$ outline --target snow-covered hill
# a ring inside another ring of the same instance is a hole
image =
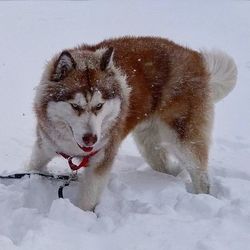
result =
[[[77,189],[76,182],[64,192],[68,199],[62,200],[57,199],[57,183],[36,177],[14,181],[0,181],[0,250],[83,250],[161,250],[229,250],[250,249],[250,84],[250,2],[246,1],[223,2],[219,1],[189,1],[183,2],[147,1],[107,2],[102,1],[44,2],[11,2],[0,2],[0,152],[0,173],[4,174],[17,171],[23,171],[28,161],[35,133],[35,122],[32,106],[34,88],[38,83],[45,61],[59,50],[83,43],[94,43],[110,37],[125,35],[153,35],[167,37],[177,42],[195,49],[204,48],[219,48],[225,50],[235,58],[239,74],[237,87],[227,98],[217,104],[214,131],[214,140],[210,157],[210,169],[213,182],[211,195],[195,195],[187,192],[183,180],[151,170],[140,156],[130,136],[123,144],[116,160],[108,186],[95,213],[85,212],[74,206]],[[50,164],[51,171],[67,171],[67,167],[63,159],[57,159]]]

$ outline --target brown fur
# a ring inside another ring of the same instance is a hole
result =
[[[114,39],[106,40],[96,45],[83,45],[64,52],[73,55],[77,53],[81,60],[91,61],[98,66],[81,70],[75,69],[74,55],[70,58],[74,67],[71,71],[63,71],[58,76],[56,67],[60,55],[55,56],[47,66],[47,73],[52,81],[56,78],[57,84],[45,84],[41,100],[36,102],[35,109],[38,118],[40,128],[46,135],[46,129],[50,121],[46,118],[47,106],[50,101],[61,101],[71,99],[75,93],[80,92],[86,96],[96,89],[100,90],[104,99],[110,99],[119,96],[122,101],[120,115],[109,131],[109,141],[104,150],[104,159],[95,168],[94,172],[98,175],[104,175],[109,171],[121,141],[141,123],[157,118],[164,124],[176,132],[181,147],[189,149],[186,153],[190,154],[198,171],[206,172],[207,168],[209,144],[213,107],[209,82],[209,75],[202,57],[200,53],[178,45],[166,39],[153,37],[125,37]],[[114,79],[114,71],[105,68],[114,49],[113,63],[127,78],[127,83],[131,90],[128,103],[124,98],[119,81]],[[100,62],[92,56],[93,52],[102,48],[108,48]],[[198,176],[198,188],[203,192],[208,192],[208,187],[203,185]],[[95,204],[83,204],[83,209],[91,209]],[[160,166],[157,170],[167,172],[166,166]]]

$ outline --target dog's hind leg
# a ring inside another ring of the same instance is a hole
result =
[[[147,162],[153,169],[157,171],[162,172],[176,176],[181,170],[178,165],[177,159],[168,151],[168,144],[175,144],[176,136],[171,130],[167,130],[165,124],[156,117],[152,117],[137,126],[133,132],[134,139],[141,154]],[[164,133],[162,131],[164,126]]]
[[[209,141],[208,137],[210,131],[209,127],[199,126],[196,124],[188,124],[185,129],[185,139],[179,137],[178,128],[175,128],[162,120],[155,118],[141,124],[134,130],[134,137],[140,152],[152,168],[158,171],[177,176],[184,168],[188,171],[192,180],[195,193],[209,193],[209,185],[207,171],[208,151]]]
[[[166,122],[166,127],[167,127],[176,133],[176,143],[169,145],[169,148],[178,160],[180,165],[182,169],[186,169],[189,173],[192,180],[194,191],[196,193],[209,193],[209,186],[208,169],[207,171],[208,163],[208,159],[210,139],[213,117],[213,106],[209,104],[204,103],[198,107],[194,109],[190,109],[188,115],[173,119],[171,122]],[[163,128],[162,133],[165,133]]]

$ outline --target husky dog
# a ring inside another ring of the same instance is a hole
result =
[[[209,193],[209,184],[207,171],[209,146],[213,117],[214,103],[226,96],[235,86],[237,74],[237,70],[233,59],[225,53],[217,51],[205,51],[197,52],[178,45],[166,39],[154,37],[124,37],[115,39],[106,40],[96,45],[84,45],[61,52],[49,61],[46,67],[36,93],[34,107],[37,118],[37,137],[29,166],[31,170],[42,170],[52,158],[56,156],[58,152],[74,157],[80,157],[88,156],[92,151],[96,154],[89,159],[89,165],[80,181],[79,207],[85,210],[93,210],[98,201],[107,181],[114,158],[123,139],[132,131],[141,154],[153,169],[169,174],[176,175],[184,168],[188,171],[192,180],[195,193]]]

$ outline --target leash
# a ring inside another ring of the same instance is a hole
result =
[[[63,180],[64,182],[63,184],[59,186],[58,191],[58,198],[64,198],[63,193],[63,191],[64,187],[69,186],[70,182],[73,181],[77,181],[77,174],[78,173],[74,172],[70,175],[56,175],[41,173],[18,173],[7,175],[0,175],[0,179],[21,179],[26,176],[27,176],[30,178],[32,176],[39,176],[52,180]]]
[[[68,180],[70,176],[66,175],[56,175],[41,173],[15,173],[17,174],[12,174],[4,176],[0,176],[0,179],[20,179],[26,176],[30,177],[29,178],[33,175],[36,175],[44,177],[49,179],[64,180]]]
[[[56,152],[68,161],[68,164],[72,172],[70,175],[55,175],[43,173],[18,173],[2,176],[0,174],[0,179],[20,179],[26,176],[30,177],[35,175],[43,177],[52,180],[63,180],[64,182],[63,184],[59,186],[58,191],[58,198],[64,198],[63,193],[63,189],[68,186],[70,185],[71,181],[77,181],[77,169],[78,171],[81,167],[86,168],[88,165],[89,161],[91,157],[98,153],[98,151],[95,151],[84,157],[83,158],[79,165],[74,164],[72,161],[74,157],[68,155],[60,152]]]

